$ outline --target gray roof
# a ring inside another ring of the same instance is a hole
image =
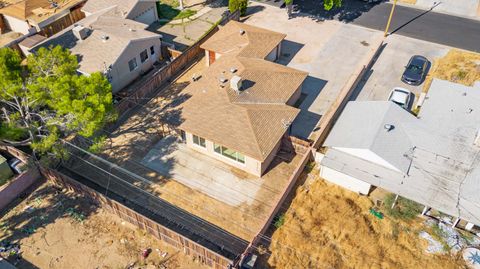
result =
[[[480,147],[473,143],[480,128],[480,86],[469,87],[441,80],[434,80],[417,119],[406,111],[394,109],[385,102],[351,102],[346,108],[325,143],[330,148],[322,161],[323,165],[342,172],[446,213],[480,225]],[[397,168],[399,160],[409,160],[411,164],[407,170],[396,170],[359,156],[350,150],[360,148],[376,154]],[[394,123],[395,128],[389,132],[373,122]],[[365,135],[365,141],[358,137]],[[398,143],[394,143],[395,139],[400,139]],[[378,146],[384,144],[384,149]],[[368,113],[377,111],[378,114]],[[409,142],[411,147],[406,146]]]
[[[127,47],[135,41],[152,38],[160,38],[161,35],[145,30],[147,25],[132,20],[115,17],[110,14],[111,8],[96,13],[89,16],[35,46],[32,51],[38,50],[38,48],[59,45],[70,50],[73,54],[77,55],[79,62],[79,71],[88,74],[99,71],[101,72],[110,65],[114,64]],[[80,40],[73,34],[72,29],[77,25],[81,25],[90,29],[88,37],[84,40]]]

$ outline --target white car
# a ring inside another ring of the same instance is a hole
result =
[[[411,93],[409,90],[403,88],[397,87],[393,89],[390,94],[388,100],[393,102],[397,104],[403,108],[408,110],[409,108],[410,99]]]

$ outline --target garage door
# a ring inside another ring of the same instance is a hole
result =
[[[143,14],[139,15],[135,20],[139,22],[144,23],[149,25],[155,21],[156,21],[156,18],[154,8],[149,8],[151,9],[146,10]]]

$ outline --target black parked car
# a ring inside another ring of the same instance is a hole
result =
[[[406,83],[410,85],[420,85],[423,81],[427,73],[428,69],[429,62],[427,58],[424,57],[419,55],[416,55],[411,57],[402,76],[401,80]]]

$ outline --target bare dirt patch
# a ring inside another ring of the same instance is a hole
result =
[[[417,219],[409,222],[393,220],[386,216],[382,220],[368,212],[373,205],[370,199],[330,184],[320,179],[316,179],[309,185],[304,185],[297,190],[297,194],[285,216],[284,223],[272,236],[272,242],[269,248],[271,255],[265,254],[268,258],[268,266],[275,268],[466,268],[461,257],[446,255],[434,255],[425,253],[426,243],[418,237],[418,233],[421,229],[422,220]]]
[[[472,52],[463,51],[456,49],[451,49],[445,56],[434,61],[432,66],[432,70],[427,77],[424,86],[424,91],[428,90],[431,84],[433,78],[442,79],[469,86],[472,86],[476,81],[480,80],[480,54]]]
[[[85,198],[74,193],[61,191],[45,183],[26,199],[8,211],[0,220],[0,241],[19,244],[22,257],[15,266],[19,268],[72,268],[95,268],[110,269],[125,268],[129,265],[136,264],[131,268],[208,268],[194,261],[188,256],[151,236],[98,207]],[[144,260],[141,252],[148,249],[152,252]],[[15,261],[15,257],[11,256],[10,260]]]

